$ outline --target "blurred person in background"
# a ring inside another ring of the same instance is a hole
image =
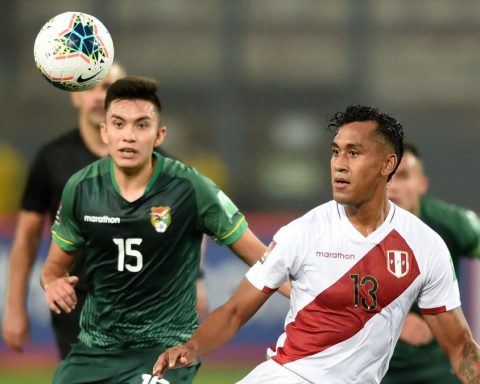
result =
[[[424,165],[418,150],[412,143],[406,143],[403,158],[396,172],[388,189],[387,195],[393,202],[417,216],[441,236],[449,249],[455,269],[458,273],[459,258],[462,256],[474,258],[480,257],[480,222],[474,212],[437,199],[426,195],[428,188],[428,179],[424,171]],[[388,371],[382,383],[387,384],[399,384],[460,383],[452,369],[449,361],[436,341],[429,327],[419,312],[418,307],[414,306],[406,319],[399,341],[396,346]]]

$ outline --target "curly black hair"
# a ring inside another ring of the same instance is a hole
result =
[[[354,122],[375,121],[378,125],[377,132],[388,141],[393,147],[398,159],[396,167],[388,176],[387,181],[391,179],[402,159],[404,150],[404,139],[405,135],[402,124],[395,119],[395,118],[384,112],[383,112],[373,106],[349,105],[344,112],[336,112],[329,120],[328,129],[336,135],[341,126]]]

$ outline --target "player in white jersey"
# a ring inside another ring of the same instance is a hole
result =
[[[192,364],[200,354],[213,350],[228,341],[282,283],[290,279],[292,286],[291,307],[285,322],[285,332],[279,337],[275,349],[268,352],[269,359],[256,368],[239,383],[246,384],[269,383],[280,384],[329,383],[379,383],[385,373],[406,316],[413,302],[417,301],[428,324],[449,358],[459,377],[466,383],[480,383],[480,349],[473,339],[461,309],[458,287],[447,247],[438,235],[413,215],[393,204],[386,197],[387,186],[403,155],[403,128],[394,118],[372,107],[351,106],[333,117],[330,125],[336,130],[332,146],[331,175],[334,200],[318,207],[283,228],[277,233],[264,257],[252,267],[230,300],[207,317],[193,337],[183,346],[171,348],[160,355],[154,367],[154,374],[162,376],[166,369]]]

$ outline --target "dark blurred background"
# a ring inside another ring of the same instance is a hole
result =
[[[115,56],[132,75],[152,76],[160,82],[160,94],[164,107],[163,119],[169,130],[164,149],[209,176],[226,191],[246,214],[252,227],[267,243],[280,225],[330,198],[329,165],[331,136],[326,130],[326,117],[352,103],[371,104],[392,114],[405,125],[408,140],[419,145],[430,179],[430,194],[480,212],[479,129],[480,101],[480,0],[192,0],[88,0],[68,1],[2,0],[0,16],[0,213],[15,213],[20,198],[26,170],[40,146],[76,125],[76,112],[71,105],[68,93],[50,86],[34,67],[33,46],[36,35],[45,22],[55,15],[68,11],[82,11],[98,17],[110,31],[115,45]],[[223,303],[229,296],[247,268],[228,254],[228,250],[210,246],[207,256],[206,275],[207,291],[211,309]],[[233,345],[261,343],[261,354],[280,332],[288,301],[275,296],[249,324]],[[33,276],[28,306],[33,322],[32,342],[43,354],[52,341],[47,308],[37,278]],[[466,264],[462,290],[474,331],[480,336],[480,304],[478,300],[480,263],[474,267]],[[8,256],[14,225],[0,223],[0,316],[2,312]],[[43,257],[48,243],[47,230],[42,251]],[[39,276],[41,260],[35,266],[34,275]]]
[[[131,74],[155,77],[161,84],[160,95],[164,104],[164,120],[169,128],[166,149],[210,176],[227,191],[244,211],[305,211],[330,197],[328,169],[330,135],[325,130],[327,116],[351,103],[373,104],[397,117],[406,127],[408,138],[420,146],[431,181],[431,193],[450,201],[480,211],[480,174],[478,170],[480,135],[478,126],[480,95],[480,2],[475,0],[328,0],[102,0],[60,1],[2,0],[1,24],[0,107],[1,117],[0,139],[19,153],[27,166],[40,145],[76,124],[76,115],[69,101],[68,94],[49,85],[36,70],[33,59],[33,45],[37,32],[50,17],[66,11],[82,11],[96,16],[108,27],[115,45],[115,56]]]

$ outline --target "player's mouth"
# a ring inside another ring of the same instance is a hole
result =
[[[137,153],[137,152],[135,149],[131,148],[122,148],[117,152],[119,152],[122,158],[124,158],[129,159],[134,157]]]
[[[335,188],[338,189],[345,189],[350,183],[347,179],[343,178],[339,178],[337,177],[335,178],[334,179],[334,183],[333,183]]]

